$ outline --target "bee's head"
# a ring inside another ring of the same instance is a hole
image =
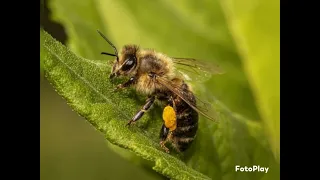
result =
[[[112,71],[110,75],[110,78],[116,77],[121,75],[126,76],[131,75],[135,72],[134,70],[136,69],[137,61],[136,53],[138,49],[138,47],[133,45],[127,45],[123,47],[121,52],[119,56],[116,59],[112,68]]]
[[[110,78],[116,77],[121,75],[126,76],[132,74],[137,64],[136,51],[137,53],[138,47],[134,45],[128,45],[124,46],[120,54],[120,56],[115,46],[98,30],[97,30],[100,35],[112,46],[114,50],[114,54],[103,52],[101,54],[112,56],[115,56],[116,58],[115,62],[114,62],[110,76]]]

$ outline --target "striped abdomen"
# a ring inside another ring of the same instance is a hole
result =
[[[174,145],[178,150],[182,152],[189,148],[194,139],[195,138],[198,127],[198,113],[194,110],[186,103],[180,98],[178,96],[174,96],[174,100],[176,108],[177,124],[177,125],[176,129],[172,132],[172,138]],[[189,89],[187,84],[183,83],[182,86],[183,91],[184,89],[184,94],[187,94],[188,100],[194,105],[196,105],[196,101],[194,95]]]

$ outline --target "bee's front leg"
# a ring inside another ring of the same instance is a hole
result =
[[[117,85],[117,88],[116,86],[115,91],[126,88],[135,83],[136,81],[135,82],[136,78],[135,77],[131,77],[128,81],[122,84]]]
[[[155,96],[151,96],[151,97],[147,99],[145,104],[136,114],[127,124],[127,125],[131,125],[130,124],[137,121],[142,118],[142,117],[147,110],[151,107],[155,100]]]

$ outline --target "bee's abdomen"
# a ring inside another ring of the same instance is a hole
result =
[[[191,110],[187,113],[189,114],[181,114],[177,116],[177,127],[173,132],[173,137],[177,147],[180,151],[184,151],[189,148],[189,147],[193,141],[196,135],[198,127],[198,115],[195,111]]]
[[[178,97],[175,98],[179,98],[174,102],[178,102],[174,105],[176,105],[177,111],[177,127],[173,132],[173,137],[176,147],[177,148],[182,152],[189,148],[189,147],[192,143],[196,135],[198,128],[198,113],[190,107],[190,106]],[[186,93],[189,93],[189,98],[191,102],[195,105],[196,105],[195,99],[193,94],[190,91],[186,91]],[[186,90],[188,88],[186,84],[182,85],[185,86]]]

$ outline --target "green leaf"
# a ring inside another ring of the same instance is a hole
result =
[[[273,0],[268,1],[256,0],[247,0],[243,1],[225,0],[226,1],[221,1],[224,6],[225,11],[231,29],[238,46],[239,51],[243,58],[244,66],[254,92],[260,113],[265,125],[268,137],[272,146],[272,149],[278,162],[280,159],[280,5],[279,1]]]
[[[106,139],[112,143],[129,150],[146,159],[155,163],[153,169],[160,173],[173,179],[224,179],[245,178],[249,177],[255,179],[265,177],[276,177],[277,173],[278,165],[273,162],[272,155],[268,150],[265,138],[261,132],[261,126],[257,123],[251,122],[231,112],[221,102],[216,101],[215,107],[219,113],[219,121],[222,123],[216,124],[201,118],[200,128],[197,139],[194,145],[185,156],[180,156],[176,154],[166,154],[159,146],[158,134],[161,126],[160,112],[157,108],[144,116],[136,125],[131,128],[126,127],[125,124],[142,104],[144,99],[142,99],[130,90],[117,93],[114,93],[115,84],[107,80],[110,67],[103,61],[85,59],[76,55],[71,51],[60,43],[55,40],[48,34],[44,31],[44,42],[43,47],[45,52],[44,63],[44,68],[46,77],[52,84],[60,95],[65,98],[70,106],[80,115],[86,118],[96,129],[105,134]],[[234,173],[234,167],[236,164],[243,165],[253,165],[268,166],[273,169],[273,173],[266,174],[256,173],[249,174],[245,173]]]

